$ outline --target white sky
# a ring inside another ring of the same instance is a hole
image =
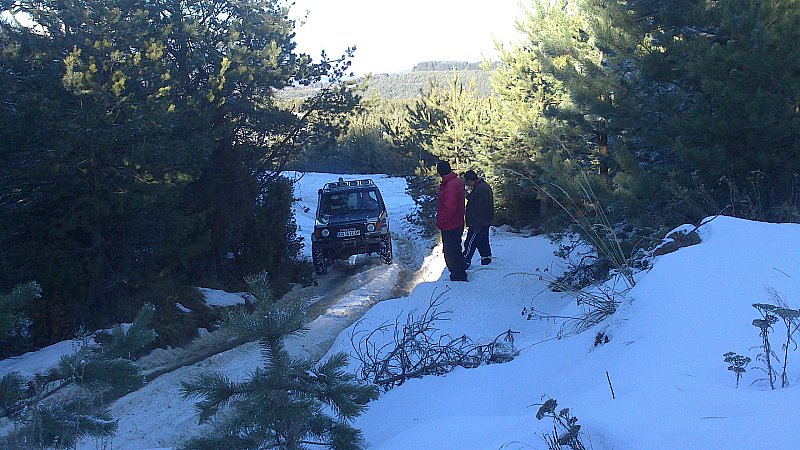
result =
[[[484,56],[495,59],[494,37],[505,43],[518,41],[514,22],[522,17],[519,0],[410,0],[389,2],[376,0],[296,0],[290,15],[297,20],[296,39],[299,50],[318,58],[321,50],[325,50],[330,57],[340,56],[348,46],[356,45],[357,49],[351,69],[359,76],[368,73],[399,72],[411,70],[418,62],[436,60],[481,61]],[[307,10],[307,19],[301,19]]]
[[[422,281],[407,297],[383,300],[397,281],[398,265],[378,265],[343,278],[355,289],[308,326],[309,332],[287,341],[287,349],[297,356],[320,356],[333,341],[331,351],[353,352],[350,334],[354,318],[364,314],[358,329],[367,330],[424,312],[432,297],[445,291],[446,320],[438,322],[439,335],[466,336],[484,343],[510,328],[518,333],[514,342],[521,353],[512,361],[415,379],[382,394],[353,425],[363,431],[368,450],[526,450],[547,448],[541,436],[553,430],[552,421],[535,419],[540,404],[551,397],[578,418],[585,447],[597,450],[683,449],[796,449],[800,440],[800,352],[790,345],[787,373],[789,388],[771,390],[758,359],[759,331],[751,322],[760,316],[752,303],[773,303],[769,290],[780,293],[794,310],[800,307],[800,260],[790,253],[800,247],[800,224],[769,224],[719,216],[698,229],[702,242],[656,258],[650,270],[636,273],[637,285],[629,290],[617,283],[618,312],[600,324],[580,334],[556,338],[564,322],[527,320],[521,310],[532,307],[550,314],[575,317],[583,310],[570,295],[549,291],[535,269],[557,269],[562,263],[553,256],[554,245],[544,236],[529,236],[503,227],[492,229],[493,264],[471,266],[468,283],[450,283],[439,246],[433,249],[423,244],[405,246],[400,242],[414,240],[412,227],[402,218],[414,205],[404,190],[403,178],[374,177],[389,208],[396,240],[395,259],[406,253],[423,252],[427,262]],[[209,428],[198,425],[194,402],[181,399],[179,383],[208,370],[219,371],[235,381],[244,379],[263,361],[257,343],[251,343],[159,377],[109,406],[110,414],[119,420],[119,431],[110,443],[83,439],[77,449],[173,449],[187,438]],[[317,187],[339,175],[307,174],[298,185],[298,223],[308,234]],[[14,369],[28,374],[56,363],[53,353],[69,351],[69,342],[60,347],[1,362],[0,375]],[[753,359],[737,388],[722,354],[732,351]],[[773,349],[783,358],[784,326],[779,321],[770,335]],[[337,262],[326,276],[338,276],[348,269],[346,262]],[[393,338],[390,334],[374,336],[376,348]],[[606,344],[594,345],[599,332],[610,338]],[[357,372],[358,362],[353,358],[348,369]]]

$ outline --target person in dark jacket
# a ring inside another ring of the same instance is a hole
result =
[[[436,226],[441,232],[445,262],[450,272],[450,281],[468,281],[464,265],[464,260],[461,248],[461,239],[464,229],[465,203],[465,188],[462,180],[452,171],[448,162],[440,160],[437,164],[437,172],[442,178],[439,190],[437,206]]]
[[[465,269],[470,266],[474,254],[477,249],[481,257],[481,265],[491,264],[492,256],[489,238],[489,229],[493,222],[495,212],[492,188],[471,169],[464,173],[464,178],[470,190],[467,195],[466,216],[466,224],[468,230],[463,252]]]

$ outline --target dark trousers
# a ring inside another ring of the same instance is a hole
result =
[[[441,230],[441,234],[443,245],[443,250],[445,262],[450,272],[450,281],[467,281],[467,275],[465,269],[463,255],[461,251],[461,237],[463,233],[463,227],[451,230]]]
[[[479,227],[469,227],[464,245],[464,249],[463,254],[465,262],[470,263],[477,248],[481,258],[492,257],[489,240],[489,231],[490,225]]]

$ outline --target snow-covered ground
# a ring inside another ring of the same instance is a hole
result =
[[[368,329],[424,312],[432,298],[442,294],[448,320],[436,323],[441,332],[487,342],[511,328],[520,354],[510,362],[469,369],[459,368],[446,375],[413,379],[385,393],[353,424],[364,432],[368,449],[547,449],[542,436],[553,431],[552,419],[536,420],[539,405],[552,398],[579,420],[583,444],[594,449],[791,449],[799,447],[800,354],[790,345],[787,370],[789,388],[770,390],[757,357],[761,340],[752,319],[762,318],[752,303],[771,303],[776,292],[786,299],[789,308],[800,308],[800,224],[766,224],[722,216],[698,228],[702,243],[654,258],[653,269],[636,274],[637,285],[619,297],[623,304],[612,318],[581,334],[560,336],[562,321],[527,320],[522,310],[531,308],[554,315],[572,316],[580,312],[573,297],[548,291],[536,269],[559,270],[553,246],[545,237],[523,235],[502,227],[491,232],[494,260],[490,266],[472,265],[469,283],[450,283],[438,248],[430,250],[430,243],[412,246],[428,257],[424,280],[406,297],[376,302],[375,292],[385,294],[395,265],[369,267],[349,280],[354,290],[316,320],[305,338],[288,344],[298,354],[314,354],[321,340],[333,341],[331,351],[353,352],[350,336],[353,327]],[[112,444],[115,449],[171,448],[199,430],[191,405],[176,395],[178,383],[203,370],[221,370],[233,379],[246,377],[261,361],[257,344],[250,344],[160,377],[111,406],[111,413],[120,420],[120,429]],[[376,180],[389,204],[395,233],[400,231],[399,211],[411,208],[400,181],[386,178],[386,187]],[[722,355],[730,350],[753,359],[738,387]],[[780,357],[786,333],[780,321],[771,333],[772,344]],[[341,331],[344,316],[351,322],[363,313],[363,320]],[[23,357],[1,368],[2,372],[23,366]],[[81,448],[95,448],[95,442],[83,442]],[[308,196],[300,191],[301,201],[314,202]],[[303,218],[298,213],[298,223],[306,230]]]
[[[559,323],[526,320],[520,313],[525,306],[568,317],[576,312],[575,302],[545,290],[533,271],[554,263],[547,239],[497,232],[492,236],[495,263],[471,271],[469,284],[452,284],[443,280],[419,285],[409,298],[379,303],[366,314],[363,326],[367,328],[405,314],[412,309],[424,310],[434,292],[449,288],[446,308],[452,311],[451,320],[440,324],[441,332],[490,339],[509,327],[520,332],[515,343],[523,352],[512,362],[469,369],[458,369],[445,376],[415,379],[382,395],[354,424],[364,432],[370,449],[547,449],[542,437],[553,429],[552,420],[536,420],[539,406],[551,397],[578,419],[587,449],[800,449],[800,388],[800,355],[791,344],[788,361],[788,388],[771,390],[757,358],[761,337],[751,321],[761,317],[752,303],[773,303],[771,291],[785,297],[790,308],[800,309],[800,231],[800,224],[766,224],[719,216],[698,230],[703,242],[656,258],[652,269],[638,274],[636,286],[627,293],[621,308],[611,319],[581,334],[555,340]],[[753,360],[736,389],[734,377],[722,355],[732,350]],[[771,343],[782,359],[781,343],[786,341],[785,327],[775,324]],[[347,350],[349,329],[340,335],[332,350]],[[609,338],[608,343],[595,344],[599,331]]]

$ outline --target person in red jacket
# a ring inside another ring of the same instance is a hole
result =
[[[437,172],[442,178],[439,190],[437,209],[436,226],[441,232],[445,262],[450,272],[450,281],[468,281],[462,252],[461,241],[465,223],[465,189],[463,181],[452,171],[448,162],[441,161],[437,163]]]

